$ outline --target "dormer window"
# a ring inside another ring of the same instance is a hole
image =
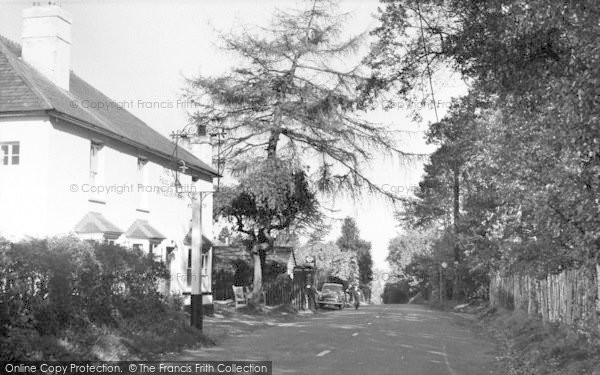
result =
[[[0,142],[0,165],[19,165],[20,159],[20,142]]]

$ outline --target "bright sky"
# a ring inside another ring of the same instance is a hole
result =
[[[205,75],[219,74],[231,66],[231,59],[220,53],[214,46],[216,39],[214,30],[228,30],[240,24],[267,24],[276,5],[281,9],[298,4],[293,0],[282,1],[248,0],[177,0],[63,0],[57,2],[73,16],[72,39],[72,70],[115,101],[134,103],[128,110],[165,135],[184,126],[187,122],[184,109],[178,103],[180,91],[184,84],[184,77],[193,77],[199,72]],[[393,217],[394,208],[383,198],[365,198],[361,203],[338,199],[330,205],[338,210],[335,217],[353,216],[357,221],[363,238],[372,242],[374,263],[377,268],[386,268],[387,243],[400,231]],[[418,184],[423,164],[405,163],[381,156],[364,169],[374,182],[386,189],[406,191]],[[431,152],[433,147],[425,145],[421,133],[430,121],[435,120],[432,110],[426,107],[421,110],[423,122],[412,122],[403,109],[392,112],[375,111],[369,114],[369,120],[390,124],[393,129],[415,131],[398,138],[400,149],[410,152]],[[341,9],[351,12],[352,18],[348,25],[348,34],[358,34],[378,24],[373,17],[377,10],[378,0],[342,0]],[[0,34],[15,41],[20,42],[22,10],[30,6],[33,2],[20,0],[0,0]],[[447,76],[436,82],[436,99],[443,104],[438,108],[438,114],[443,115],[450,97],[462,93],[464,88],[457,80]],[[339,222],[334,222],[330,239],[339,237]]]

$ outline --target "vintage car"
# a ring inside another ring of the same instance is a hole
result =
[[[343,285],[335,283],[325,283],[317,295],[317,306],[320,308],[324,306],[329,306],[338,307],[340,310],[344,308],[345,300],[345,295]]]

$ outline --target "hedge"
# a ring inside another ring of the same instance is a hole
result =
[[[0,237],[0,332],[2,339],[0,346],[0,360],[10,360],[30,358],[33,342],[39,344],[43,337],[58,336],[68,331],[85,331],[98,326],[115,327],[127,320],[142,321],[169,314],[175,308],[157,290],[158,281],[170,277],[165,266],[140,250],[130,249],[115,245],[85,242],[73,236],[45,239],[29,239],[14,244]]]

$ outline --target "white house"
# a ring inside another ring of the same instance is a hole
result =
[[[161,287],[165,292],[189,294],[194,280],[200,280],[204,303],[212,303],[211,290],[212,190],[217,171],[211,166],[211,146],[206,134],[194,134],[187,139],[190,151],[173,143],[70,71],[71,16],[58,5],[38,6],[25,9],[21,46],[0,36],[0,235],[14,239],[30,236],[46,236],[75,233],[82,238],[113,242],[143,249],[167,263],[172,275],[171,280]],[[203,245],[200,253],[199,240],[193,241],[191,225],[193,204],[192,197],[202,196],[201,222]],[[202,275],[192,274],[192,260],[200,257],[202,261]],[[199,248],[193,252],[192,242]]]

